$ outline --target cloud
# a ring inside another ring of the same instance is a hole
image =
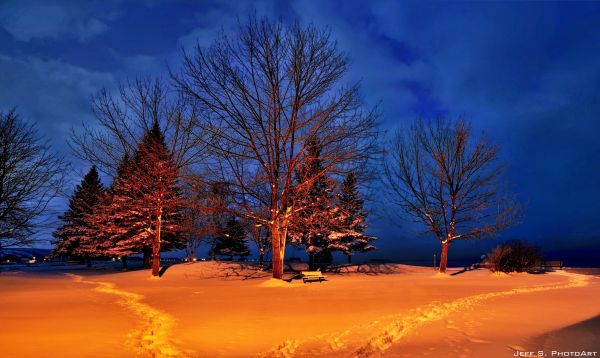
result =
[[[123,55],[110,48],[109,50],[110,56],[115,60],[119,67],[113,69],[112,74],[121,80],[134,77],[151,77],[165,75],[166,69],[164,61],[160,58],[156,56],[137,54],[139,55]]]
[[[84,42],[95,36],[105,33],[108,28],[108,23],[118,17],[118,12],[114,9],[100,9],[87,3],[72,1],[59,2],[31,1],[21,2],[13,1],[3,5],[0,9],[0,25],[18,41],[28,42],[35,39],[51,39],[56,40],[64,37]]]
[[[194,16],[192,22],[194,25],[192,29],[178,39],[178,47],[188,50],[198,45],[205,47],[210,45],[222,29],[226,33],[234,32],[237,27],[238,19],[243,22],[250,14],[255,13],[259,16],[273,14],[273,9],[286,9],[285,5],[278,2],[272,3],[272,1],[256,1],[251,4],[244,2],[235,2],[225,3],[217,1],[204,2],[202,8]]]
[[[26,120],[37,122],[39,130],[43,135],[51,140],[53,147],[66,155],[69,151],[66,145],[66,138],[72,126],[77,125],[83,122],[93,123],[93,116],[90,109],[90,97],[103,86],[111,87],[116,82],[112,74],[106,73],[94,72],[56,60],[47,60],[36,57],[17,58],[0,55],[0,65],[3,75],[0,79],[0,110],[5,111],[13,107],[17,107],[17,111]]]

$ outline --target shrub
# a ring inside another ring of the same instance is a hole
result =
[[[488,256],[487,262],[493,272],[499,271],[502,272],[522,272],[538,266],[541,260],[541,256],[538,248],[529,244],[517,240],[513,240],[504,243],[496,247]]]

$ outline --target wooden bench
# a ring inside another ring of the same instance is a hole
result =
[[[321,282],[325,280],[326,280],[326,276],[322,275],[321,271],[317,270],[318,271],[303,271],[301,272],[303,281],[304,283],[309,282],[317,281]]]
[[[542,263],[542,267],[545,268],[557,268],[562,269],[563,267],[563,262],[561,261],[546,261]]]

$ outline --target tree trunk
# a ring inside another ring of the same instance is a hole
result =
[[[143,249],[143,267],[147,269],[147,268],[151,268],[151,255],[152,251],[150,247],[145,246]]]
[[[348,264],[352,264],[352,255],[347,255]]]
[[[282,279],[284,270],[285,237],[286,233],[284,229],[280,227],[279,223],[279,219],[275,219],[273,225],[271,226],[272,248],[272,277],[278,279]]]
[[[86,260],[87,266],[87,268],[91,268],[92,266],[92,262],[91,258],[87,258]]]
[[[196,257],[196,253],[194,248],[190,248],[189,251],[189,253],[186,259],[188,263],[189,262],[194,262],[194,260]]]
[[[216,260],[216,254],[215,250],[216,244],[216,237],[212,236],[211,239],[211,245],[209,251],[209,255],[211,260],[214,261]]]
[[[443,242],[442,241],[441,247],[442,245],[442,250],[440,260],[439,272],[442,273],[446,273],[447,264],[448,252],[449,247],[450,243],[447,241]]]
[[[152,247],[153,254],[152,267],[152,276],[157,277],[159,276],[160,268],[160,257],[161,235],[161,220],[160,215],[156,223],[155,236],[154,241]]]
[[[127,256],[122,256],[121,258],[122,264],[122,268],[123,270],[127,270],[128,268],[127,260]]]
[[[264,248],[261,247],[259,257],[259,268],[262,270],[264,263]]]
[[[309,263],[308,267],[309,271],[313,271],[314,269],[314,256],[315,256],[314,252],[309,252],[308,255],[309,260],[308,265]]]

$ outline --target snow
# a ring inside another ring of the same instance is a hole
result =
[[[549,335],[560,337],[569,350],[582,350],[599,338],[600,320],[585,321],[600,314],[597,298],[600,294],[600,277],[561,271],[542,275],[514,274],[498,276],[484,270],[470,271],[453,276],[437,274],[430,268],[391,264],[337,267],[336,272],[327,272],[328,282],[303,284],[299,279],[289,283],[271,279],[269,273],[255,270],[252,266],[238,263],[198,262],[171,266],[160,279],[149,280],[150,273],[146,270],[118,273],[88,273],[79,270],[76,274],[0,272],[0,343],[4,356],[55,356],[68,357],[91,356],[129,357],[248,356],[329,356],[338,357],[357,356],[416,357],[425,355],[451,357],[468,356],[505,357],[513,355],[513,348],[535,351],[561,345],[555,340],[548,344]],[[574,336],[577,329],[585,322],[589,334]],[[570,340],[581,345],[566,344]]]
[[[293,285],[289,282],[277,279],[272,278],[268,280],[261,283],[257,285],[260,287],[270,287],[268,288],[276,287],[291,288],[298,285]]]

